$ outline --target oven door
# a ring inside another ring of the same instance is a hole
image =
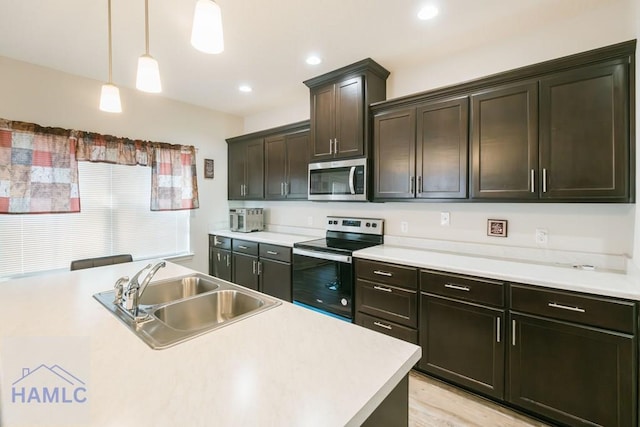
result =
[[[330,253],[297,248],[293,248],[293,284],[292,288],[294,304],[303,305],[342,319],[351,322],[353,318],[353,308],[352,304],[353,292],[353,269],[351,256]]]

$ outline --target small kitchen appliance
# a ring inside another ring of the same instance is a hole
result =
[[[245,232],[262,231],[264,228],[264,219],[263,208],[236,208],[234,209],[230,209],[229,213],[230,221],[230,231]]]

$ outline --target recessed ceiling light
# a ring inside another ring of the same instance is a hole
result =
[[[322,61],[320,57],[313,55],[311,55],[307,57],[306,62],[307,64],[312,65],[317,65],[321,63]]]
[[[246,93],[252,92],[252,87],[247,85],[242,85],[238,87],[239,91]]]
[[[437,7],[433,5],[427,5],[420,9],[420,10],[417,15],[420,20],[428,20],[433,18],[438,15],[439,12]]]

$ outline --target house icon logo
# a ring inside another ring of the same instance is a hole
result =
[[[86,383],[71,373],[57,364],[50,366],[42,364],[33,369],[27,368],[22,368],[22,373],[21,377],[12,383],[11,396],[11,402],[19,404],[85,404],[88,400],[88,392]]]

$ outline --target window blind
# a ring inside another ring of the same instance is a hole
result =
[[[78,162],[81,213],[18,215],[0,215],[0,278],[50,270],[69,268],[71,260],[127,253],[131,254],[136,259],[185,255],[190,252],[190,210],[168,211],[150,211],[151,167],[116,165],[104,163]]]

